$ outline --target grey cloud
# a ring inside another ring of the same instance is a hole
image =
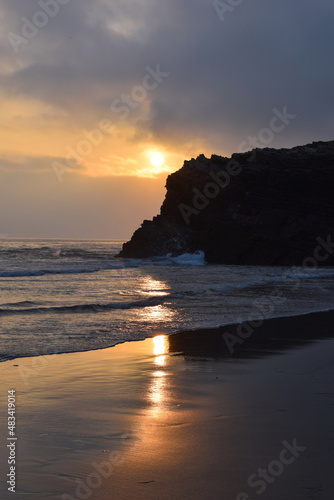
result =
[[[59,157],[18,157],[16,158],[0,157],[0,172],[9,172],[13,174],[17,174],[26,173],[26,174],[46,172],[50,173],[52,168],[52,162],[58,162],[66,165],[66,159]],[[82,166],[78,164],[75,168],[76,172],[81,172],[84,170]]]
[[[311,140],[332,138],[332,113],[334,108],[332,52],[334,37],[331,20],[334,12],[331,0],[295,2],[288,0],[255,0],[242,3],[221,22],[213,7],[211,0],[131,1],[83,1],[71,0],[70,4],[62,6],[58,15],[32,39],[19,57],[23,60],[26,48],[29,65],[3,78],[3,86],[9,92],[35,97],[67,110],[79,117],[86,115],[91,121],[108,115],[111,101],[141,82],[147,65],[159,63],[171,76],[150,97],[152,104],[150,117],[141,120],[136,112],[129,117],[140,127],[139,134],[168,143],[202,140],[217,153],[224,149],[231,153],[243,139],[268,124],[274,107],[281,108],[285,105],[299,117],[290,128],[275,138],[273,146],[288,145]],[[5,0],[3,3],[13,30],[19,29],[21,15],[32,16],[38,5],[35,1],[16,2]],[[17,58],[7,42],[6,57]],[[129,30],[128,36],[116,27],[123,23]]]

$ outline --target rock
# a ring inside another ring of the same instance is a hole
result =
[[[250,152],[234,154],[229,158],[212,155],[210,160],[203,155],[185,162],[181,169],[167,177],[167,192],[159,214],[150,221],[145,220],[139,229],[135,231],[130,241],[124,244],[118,257],[143,258],[168,254],[179,255],[187,252],[204,251],[208,263],[269,265],[330,266],[334,264],[334,249],[330,246],[334,238],[334,141],[314,143],[289,149],[255,149]],[[318,248],[322,241],[322,250]]]

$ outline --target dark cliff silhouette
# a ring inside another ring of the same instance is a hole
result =
[[[271,265],[293,265],[309,267],[333,266],[334,259],[334,141],[314,143],[289,149],[258,149],[245,153],[237,153],[228,158],[213,155],[209,160],[203,155],[185,162],[181,169],[167,177],[167,193],[158,216],[151,221],[145,220],[129,241],[125,243],[119,257],[142,258],[169,254],[176,255],[203,250],[208,263]]]

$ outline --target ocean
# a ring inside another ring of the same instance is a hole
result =
[[[18,357],[81,351],[105,348],[127,341],[134,341],[162,334],[170,334],[181,330],[220,326],[255,319],[294,315],[333,309],[334,268],[311,269],[300,267],[293,268],[249,266],[206,265],[202,251],[173,258],[169,255],[148,259],[120,259],[115,257],[121,248],[123,241],[87,241],[20,239],[0,239],[0,361]]]

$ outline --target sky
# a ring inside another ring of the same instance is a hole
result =
[[[167,175],[181,168],[184,162],[202,153],[226,156],[255,147],[291,147],[319,140],[333,140],[334,74],[332,55],[334,43],[334,4],[332,0],[213,0],[2,0],[0,8],[1,31],[0,52],[1,141],[0,146],[0,237],[77,238],[127,239],[144,219],[150,219],[158,213],[165,194],[165,183]]]

